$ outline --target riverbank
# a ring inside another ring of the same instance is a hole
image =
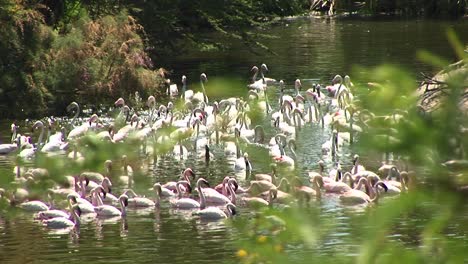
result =
[[[453,95],[459,97],[459,108],[466,116],[468,113],[468,64],[464,61],[459,61],[459,62],[452,64],[432,77],[427,76],[418,88],[417,93],[420,98],[418,102],[419,107],[426,113],[431,113],[439,109],[446,98]],[[450,78],[455,78],[462,81],[464,84],[461,90],[449,89]]]

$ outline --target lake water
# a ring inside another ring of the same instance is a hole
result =
[[[304,80],[305,89],[313,80],[328,84],[335,74],[354,74],[356,65],[370,67],[385,63],[391,63],[407,68],[417,79],[420,72],[434,72],[431,67],[420,62],[416,57],[417,50],[426,50],[453,61],[455,57],[444,32],[449,28],[455,29],[464,44],[468,43],[468,23],[462,22],[387,20],[371,21],[314,19],[304,18],[280,22],[265,31],[278,37],[265,41],[275,54],[263,52],[259,55],[254,55],[241,45],[236,45],[227,51],[191,52],[184,56],[163,59],[161,66],[172,70],[171,79],[178,82],[183,74],[187,75],[190,84],[198,82],[200,72],[206,72],[209,80],[207,87],[214,98],[233,95],[244,96],[251,66],[266,63],[271,71],[266,76],[284,80],[290,88],[296,78]],[[223,223],[203,223],[186,212],[175,211],[165,202],[160,210],[137,211],[132,209],[124,220],[109,222],[97,220],[82,224],[79,235],[52,233],[32,220],[32,215],[15,209],[0,213],[0,263],[130,263],[206,263],[235,261],[237,234]],[[202,160],[192,158],[182,163],[168,157],[159,159],[155,162],[152,158],[141,158],[138,163],[141,169],[135,183],[136,191],[152,197],[152,192],[148,190],[154,182],[163,182],[176,179],[183,168],[192,167],[197,174],[217,183],[226,175],[235,176],[232,161],[225,158],[221,147],[213,146],[216,158],[208,165]],[[319,248],[323,254],[331,254],[339,249],[352,255],[357,253],[358,244],[349,243],[356,234],[352,234],[353,225],[349,220],[354,211],[340,205],[337,199],[325,196],[320,206],[323,219],[335,219],[337,225],[330,235],[325,238]],[[320,145],[328,139],[330,131],[316,126],[307,126],[298,133],[298,148],[297,175],[305,176],[308,170],[317,169],[317,161],[321,159]],[[410,248],[417,245],[419,238],[411,235],[412,229],[424,220],[410,218],[390,235],[391,239],[402,242]],[[255,174],[268,172],[270,161],[261,150],[249,149]],[[14,156],[0,156],[0,171],[3,183],[13,178]],[[0,120],[1,141],[6,142],[8,138],[9,120]],[[344,167],[349,169],[351,151],[344,148],[341,159]],[[267,136],[273,136],[274,132],[266,118]],[[250,211],[241,208],[239,217],[250,217]],[[460,242],[467,243],[466,237],[460,235]],[[228,86],[227,92],[223,86],[218,92],[216,85]],[[272,100],[277,93],[273,89],[270,93]],[[244,175],[238,175],[245,186]],[[117,185],[115,192],[120,192],[122,187]],[[21,127],[23,133],[31,128]],[[290,253],[294,255],[294,248],[289,248]],[[328,169],[333,165],[327,161]],[[377,164],[364,164],[373,167]]]

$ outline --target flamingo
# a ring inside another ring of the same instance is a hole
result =
[[[36,200],[32,201],[28,201],[22,203],[18,206],[24,210],[32,212],[36,212],[45,211],[49,210],[49,206],[47,206],[44,202]]]
[[[34,157],[36,152],[41,149],[43,143],[44,131],[44,126],[42,121],[38,120],[39,121],[36,121],[32,127],[33,131],[40,128],[41,130],[38,140],[38,142],[35,147],[31,144],[27,145],[26,146],[19,154],[20,157],[24,159],[30,159]]]
[[[197,182],[197,186],[199,190],[200,198],[200,210],[197,211],[192,214],[197,215],[203,220],[215,220],[227,218],[229,216],[235,215],[236,211],[235,210],[235,205],[229,201],[226,205],[226,209],[227,207],[228,214],[222,211],[219,207],[215,207],[211,206],[210,207],[206,207],[206,203],[207,203],[206,197],[200,185],[201,182],[208,184],[208,182],[202,178],[200,178]],[[232,189],[229,189],[231,193],[231,194],[235,196],[235,193],[232,193]]]
[[[199,102],[203,102],[207,104],[208,102],[208,98],[206,92],[204,83],[209,82],[205,73],[202,73],[200,76],[200,82],[202,90],[202,92],[198,92],[193,95],[193,99],[192,100]]]
[[[103,174],[96,172],[87,171],[81,173],[80,176],[96,182],[101,182],[103,181],[105,177]],[[109,176],[110,176],[112,169],[112,161],[110,160],[105,160],[104,165],[106,171],[106,175]]]
[[[278,82],[275,79],[271,78],[265,77],[264,72],[270,71],[265,63],[262,63],[260,69],[256,66],[251,67],[251,72],[253,72],[252,80],[251,84],[248,85],[248,88],[252,89],[261,90],[265,90],[267,86],[268,85],[272,85]],[[258,81],[257,78],[258,74],[260,71],[260,78]]]
[[[382,186],[386,192],[388,187],[381,181],[377,182],[374,186],[371,186],[366,178],[360,178],[359,182],[355,189],[351,189],[340,195],[340,199],[342,203],[349,204],[368,204],[374,202],[375,204],[378,200],[380,190],[375,187]],[[363,184],[366,188],[370,194],[367,194],[359,190]]]
[[[225,196],[227,196],[228,195],[227,190],[227,185],[230,178],[229,176],[225,176],[221,184],[216,185],[214,189],[219,193],[220,193]]]
[[[86,134],[91,127],[92,127],[93,123],[97,123],[99,119],[97,115],[95,114],[93,114],[88,120],[88,121],[70,131],[67,137],[70,140],[72,140],[80,137]]]
[[[73,220],[70,220],[68,216],[55,217],[55,218],[44,220],[43,223],[47,228],[54,229],[69,229],[71,230],[72,228],[79,227],[80,223],[81,210],[79,206],[80,205],[74,204],[76,205],[71,206],[71,215]]]
[[[271,199],[270,203],[276,201],[279,203],[283,204],[290,203],[292,200],[293,196],[290,194],[286,192],[283,192],[279,190],[276,188],[272,188],[267,192],[263,193],[262,196],[271,197],[270,199]]]
[[[273,157],[276,157],[284,155],[284,146],[285,148],[287,142],[286,135],[281,133],[279,133],[272,137],[269,144],[269,155]]]
[[[186,86],[187,78],[184,74],[181,79],[182,85],[182,91],[181,95],[183,100],[184,98],[185,102],[190,102],[193,98],[194,94],[193,90],[188,90],[186,89],[187,85]]]
[[[169,189],[164,187],[158,182],[153,185],[153,189],[155,190],[157,189],[159,193],[159,196],[164,197],[171,197],[175,196],[175,193]]]
[[[295,193],[300,195],[302,194],[307,196],[305,197],[315,197],[319,198],[321,197],[321,193],[320,188],[323,187],[324,183],[323,178],[322,176],[317,175],[310,179],[309,180],[312,185],[312,187],[302,185],[300,180],[297,176],[295,179],[296,186],[295,187]]]
[[[178,198],[176,199],[171,200],[170,202],[172,206],[181,209],[191,209],[200,208],[200,202],[190,198],[183,198],[182,195],[181,185],[184,184],[188,184],[188,182],[184,181],[179,181],[176,186],[178,194]],[[201,184],[203,183],[208,184],[208,182],[202,178],[199,178],[197,182],[197,188],[199,193],[201,197],[204,197],[201,188]]]
[[[265,195],[263,196],[268,196],[267,192],[271,189],[275,188],[280,189],[284,186],[289,184],[288,180],[286,178],[282,178],[277,186],[271,182],[266,180],[252,181],[251,180],[250,184],[249,188],[248,188],[243,191],[252,195],[256,195],[262,193]]]
[[[130,194],[128,201],[128,205],[134,207],[153,207],[157,204],[155,202],[150,199],[145,197],[141,197],[136,194],[132,189],[127,189],[124,193],[125,195],[129,195]],[[154,191],[158,190],[156,186]],[[159,197],[159,193],[157,193],[157,197]]]
[[[67,200],[69,200],[73,201],[74,204],[78,204],[80,207],[81,212],[87,214],[95,214],[95,207],[87,200],[80,197],[79,196],[77,193],[71,193],[67,195]]]
[[[195,174],[191,168],[187,168],[183,171],[182,176],[183,178],[188,184],[190,186],[190,177],[191,175],[192,179],[195,179]],[[162,187],[166,188],[174,192],[178,191],[177,190],[176,185],[177,187],[177,182],[173,181],[171,181],[162,185]],[[187,191],[186,190],[184,186],[182,186],[180,187],[183,192]]]
[[[237,171],[244,171],[251,172],[252,170],[252,166],[250,161],[248,157],[249,157],[248,153],[244,153],[243,157],[238,158],[235,163],[234,165],[234,169]]]
[[[133,174],[134,174],[132,166],[128,164],[128,159],[127,155],[123,155],[122,158],[123,175],[119,176],[119,182],[129,187],[131,187],[133,184]]]
[[[126,216],[126,206],[128,206],[128,196],[124,194],[122,194],[119,198],[119,203],[121,207],[121,210],[120,210],[113,206],[109,205],[103,205],[95,207],[95,211],[97,215],[98,216],[103,217],[107,217]]]
[[[206,203],[212,204],[223,205],[231,202],[231,200],[227,197],[216,190],[212,188],[202,188],[203,195]],[[225,186],[225,187],[226,188],[228,185]]]
[[[276,184],[277,176],[277,165],[274,163],[270,164],[270,166],[272,171],[270,176],[270,174],[254,174],[255,180],[264,180],[272,182],[274,184]]]
[[[179,93],[178,91],[177,84],[171,84],[171,80],[169,79],[167,79],[166,82],[168,86],[167,91],[166,89],[166,94],[173,98],[177,97]]]
[[[3,154],[8,154],[16,150],[20,147],[22,138],[20,135],[17,135],[17,127],[14,122],[11,126],[12,137],[11,138],[11,143],[4,144],[0,144],[0,155]]]
[[[291,153],[291,157],[283,154],[284,155],[277,156],[273,158],[276,163],[281,166],[285,166],[291,169],[294,169],[295,165],[295,161],[297,158],[295,151],[296,146],[295,139],[291,138],[288,142],[288,147]]]
[[[324,171],[325,167],[324,162],[323,160],[319,160],[318,162],[319,168],[319,172],[313,171],[309,171],[308,174],[309,178],[311,179],[316,176],[323,176]]]
[[[331,180],[327,181],[324,181],[324,186],[323,186],[327,192],[336,193],[343,193],[348,191],[352,189],[349,185],[344,182],[347,178],[352,183],[354,182],[350,173],[346,172],[343,176],[340,181],[335,181]],[[341,174],[341,171],[339,170],[338,174]]]
[[[351,170],[351,174],[357,174],[361,171],[366,171],[365,167],[359,164],[359,155],[357,154],[355,154],[353,158],[353,166]]]
[[[199,216],[201,220],[208,220],[206,221],[212,220],[216,220],[225,219],[229,217],[234,216],[236,213],[236,207],[233,203],[230,203],[226,204],[226,209],[227,213],[222,210],[218,207],[213,207],[211,206],[197,211],[192,214]]]
[[[59,217],[68,218],[69,218],[69,214],[61,210],[53,209],[48,209],[50,210],[42,211],[41,211],[38,213],[36,218],[41,220],[45,220]]]

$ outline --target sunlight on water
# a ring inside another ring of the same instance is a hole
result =
[[[206,87],[214,96],[220,98],[236,95],[244,96],[245,92],[242,88],[247,82],[251,65],[268,62],[272,77],[285,80],[290,94],[294,78],[301,78],[306,89],[314,82],[329,83],[333,75],[350,73],[353,65],[374,66],[384,62],[398,63],[416,73],[430,69],[415,60],[416,49],[424,48],[447,57],[451,57],[443,32],[448,25],[467,33],[467,24],[442,24],[434,22],[410,21],[327,21],[302,19],[278,24],[270,30],[280,37],[269,42],[277,55],[251,55],[241,46],[227,54],[205,54],[193,53],[167,62],[167,68],[174,69],[174,81],[185,73],[193,84],[201,71],[206,72],[210,81]],[[104,219],[84,218],[78,233],[62,233],[48,230],[32,220],[32,215],[15,210],[7,215],[0,214],[0,263],[211,263],[220,260],[224,262],[235,261],[235,247],[232,242],[238,236],[222,222],[204,222],[194,218],[192,212],[173,209],[165,202],[160,209],[130,210],[126,218]],[[159,159],[155,162],[151,157],[140,160],[146,169],[134,188],[136,192],[153,198],[154,193],[150,188],[153,183],[175,180],[186,167],[192,167],[198,177],[204,177],[217,184],[227,175],[236,176],[244,186],[247,180],[245,173],[236,174],[233,169],[233,161],[226,158],[221,147],[213,146],[215,159],[208,164],[192,157],[180,163],[169,157]],[[349,222],[349,214],[362,214],[363,208],[343,208],[336,196],[325,194],[319,206],[322,217],[337,225],[332,233],[318,249],[325,254],[341,250],[352,256],[357,254],[359,248],[349,243],[352,227],[357,224]],[[317,170],[317,161],[321,159],[320,147],[328,139],[329,131],[316,125],[307,125],[298,133],[298,158],[297,174],[305,178],[308,170]],[[403,241],[409,245],[416,244],[419,238],[411,236],[411,229],[421,223],[421,219],[405,219],[394,233],[387,235],[392,240]],[[0,156],[0,184],[13,179],[14,157]],[[270,160],[261,155],[250,155],[253,166],[253,174],[269,172]],[[0,120],[1,141],[5,143],[8,139],[9,120]],[[341,161],[344,168],[350,168],[353,151],[344,148]],[[275,133],[267,117],[264,123],[268,141]],[[274,87],[268,92],[275,108],[277,105],[278,89]],[[216,87],[228,85],[234,75],[232,89],[227,92],[216,91]],[[300,246],[293,245],[285,250],[293,254],[301,250]],[[248,209],[240,209],[240,217],[251,217]],[[460,239],[466,243],[466,236],[458,234],[448,234]],[[334,166],[332,160],[326,160],[328,170]],[[120,193],[123,188],[118,186],[113,192]],[[250,153],[261,153],[262,150],[252,149]],[[360,237],[352,237],[358,241]]]

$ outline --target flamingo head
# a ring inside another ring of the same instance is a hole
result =
[[[357,160],[358,162],[359,157],[358,153],[357,155],[356,153],[353,158],[353,165],[356,165]]]
[[[191,176],[193,180],[194,179],[195,179],[196,174],[194,172],[191,168],[186,168],[183,173],[184,176]]]
[[[204,73],[203,72],[200,76],[200,80],[203,82],[208,82],[207,75]]]
[[[148,97],[147,101],[147,105],[148,107],[152,107],[156,104],[156,100],[154,96],[153,97],[152,95]]]
[[[300,89],[302,86],[300,79],[296,79],[295,82],[295,87],[296,89]]]
[[[129,199],[127,195],[126,194],[122,194],[119,198],[119,199],[123,204],[124,206],[128,206],[128,199]]]
[[[233,187],[234,192],[238,190],[237,189],[239,188],[239,186],[236,179],[234,178],[229,178],[228,183],[229,184],[231,184],[234,188]]]
[[[114,102],[114,105],[117,107],[121,107],[125,105],[125,101],[122,97],[118,99]]]
[[[206,185],[208,187],[210,187],[209,182],[203,178],[199,178],[197,182],[197,185],[200,186],[201,186],[202,183]]]
[[[334,75],[336,76],[332,79],[332,83],[333,85],[335,84],[342,83],[343,81],[343,77],[342,79],[341,75]]]
[[[82,213],[82,211],[78,204],[75,204],[73,207],[73,209],[76,213],[78,217],[80,217]]]
[[[77,204],[77,197],[76,193],[71,193],[67,195],[67,200],[71,200],[72,204]]]

